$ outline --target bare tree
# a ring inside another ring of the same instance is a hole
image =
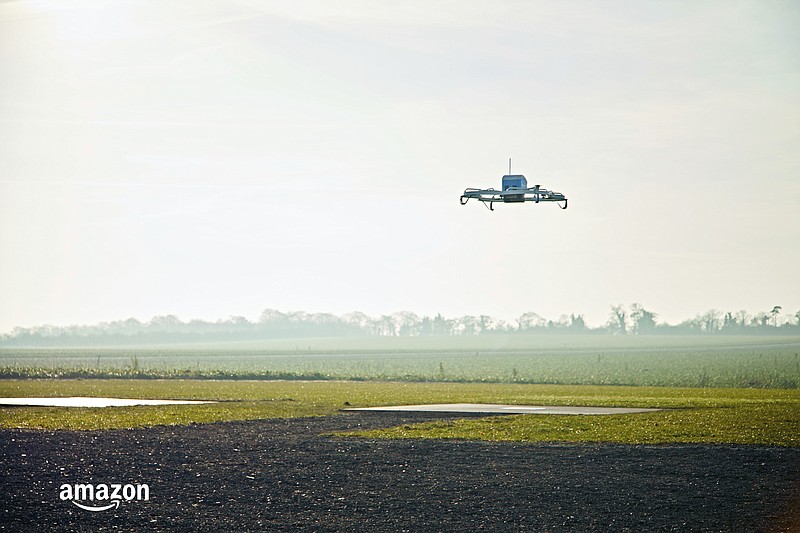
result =
[[[449,320],[442,316],[441,314],[437,313],[432,322],[432,330],[434,335],[453,335],[453,324],[452,320]]]
[[[740,328],[746,328],[753,318],[744,310],[739,310],[735,315],[737,321]]]
[[[372,319],[364,313],[359,311],[354,311],[347,314],[342,317],[344,322],[352,327],[357,328],[364,332],[369,332]]]
[[[623,335],[627,334],[627,315],[623,305],[611,305],[611,313],[608,324],[610,330],[616,333]]]
[[[726,312],[723,319],[723,330],[727,330],[732,329],[737,325],[737,321],[732,312]]]
[[[458,334],[467,335],[476,335],[480,333],[480,322],[478,318],[474,316],[467,315],[456,319],[456,326]]]
[[[153,317],[147,324],[147,328],[158,331],[165,331],[169,329],[175,330],[183,323],[174,315],[161,315]]]
[[[560,329],[566,328],[570,325],[571,321],[569,316],[563,314],[555,321],[549,321],[547,326],[551,329],[562,328]]]
[[[396,326],[391,316],[387,315],[383,315],[374,321],[374,326],[378,335],[385,336],[397,336]]]
[[[267,308],[262,311],[259,318],[259,323],[264,324],[282,324],[288,322],[288,319],[286,315],[278,310]]]
[[[769,315],[763,312],[759,312],[751,318],[751,325],[757,327],[761,326],[762,327],[767,327],[769,319]]]
[[[520,331],[530,330],[531,329],[544,327],[546,323],[546,320],[538,314],[531,312],[527,312],[520,316],[517,320]]]
[[[715,309],[711,309],[699,317],[700,318],[701,328],[708,333],[713,333],[719,331],[721,327],[721,312]]]
[[[392,318],[395,325],[395,331],[397,331],[400,336],[415,336],[419,334],[420,330],[420,324],[421,322],[419,316],[414,313],[406,311],[393,313]]]
[[[583,315],[578,315],[570,314],[570,321],[569,328],[576,331],[582,331],[586,330],[586,326],[585,321]]]
[[[772,315],[774,326],[777,327],[777,324],[778,316],[783,307],[775,305],[773,308],[770,312],[770,315]]]
[[[647,310],[641,305],[635,302],[631,307],[631,311],[630,316],[633,321],[633,330],[635,334],[641,334],[652,333],[655,329],[656,325],[655,318],[657,315]]]

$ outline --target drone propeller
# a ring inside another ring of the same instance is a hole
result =
[[[562,193],[543,189],[538,184],[530,188],[509,187],[502,191],[491,188],[487,189],[481,189],[469,188],[464,191],[459,200],[461,205],[465,205],[469,200],[474,199],[484,203],[490,210],[494,210],[493,205],[495,202],[508,203],[516,203],[533,202],[537,204],[544,202],[553,202],[562,209],[566,209],[568,205],[568,200]]]

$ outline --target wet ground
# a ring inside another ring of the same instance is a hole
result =
[[[343,415],[311,419],[274,420],[97,432],[50,432],[0,429],[0,531],[124,530],[229,531],[709,531],[796,531],[800,483],[800,448],[742,446],[675,445],[661,446],[526,444],[438,441],[394,441],[330,437],[330,431],[385,426],[452,416],[443,414],[352,412]],[[118,508],[99,512],[86,511],[58,497],[62,484],[148,484],[149,501],[122,501]]]
[[[661,409],[646,408],[595,407],[591,406],[544,406],[473,403],[451,403],[447,404],[427,404],[371,407],[359,408],[347,408],[343,411],[385,411],[418,412],[457,413],[500,414],[547,414],[580,415],[634,414],[657,411]]]
[[[217,403],[212,401],[181,400],[159,399],[135,399],[115,398],[93,397],[49,397],[45,398],[23,397],[16,398],[0,398],[0,406],[45,406],[68,407],[88,407],[95,408],[148,405],[193,404]]]

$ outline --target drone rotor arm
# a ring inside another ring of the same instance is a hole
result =
[[[568,204],[567,199],[562,193],[556,192],[541,188],[539,184],[533,187],[525,188],[512,186],[508,187],[503,190],[497,190],[493,188],[484,189],[470,188],[465,189],[459,200],[461,205],[465,205],[470,199],[475,199],[483,203],[489,210],[494,211],[493,203],[497,202],[510,203],[514,203],[533,202],[537,204],[543,202],[554,202],[558,204],[559,208],[566,209]]]

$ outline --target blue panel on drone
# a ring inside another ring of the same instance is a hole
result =
[[[506,190],[512,187],[522,189],[527,189],[527,182],[526,178],[522,175],[504,175],[502,178],[502,190]]]

